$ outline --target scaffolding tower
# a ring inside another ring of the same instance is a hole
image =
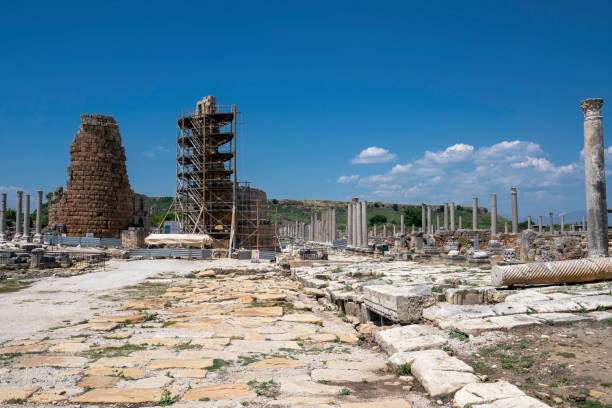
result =
[[[208,234],[213,240],[213,248],[227,248],[229,252],[234,248],[236,236],[236,204],[237,197],[236,150],[237,118],[240,114],[235,105],[217,105],[214,96],[207,96],[198,102],[195,109],[184,110],[178,115],[177,123],[176,215],[182,233],[191,233]]]

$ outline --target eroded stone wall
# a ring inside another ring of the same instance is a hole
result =
[[[68,235],[83,236],[87,233],[93,233],[95,237],[106,237],[119,238],[121,230],[126,228],[133,220],[133,193],[130,188],[125,162],[125,152],[122,146],[118,125],[112,116],[96,114],[87,115],[83,113],[79,130],[70,146],[70,165],[67,170],[69,175],[64,192],[58,189],[49,210],[49,224],[62,225]]]

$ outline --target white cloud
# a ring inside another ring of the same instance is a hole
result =
[[[471,203],[471,198],[477,196],[481,198],[483,205],[489,204],[490,193],[498,193],[500,211],[504,211],[503,207],[509,203],[510,187],[515,186],[519,188],[519,193],[526,201],[543,203],[539,198],[546,194],[554,203],[546,211],[552,210],[554,206],[559,206],[561,201],[568,202],[574,201],[581,206],[582,200],[573,199],[572,191],[583,191],[583,161],[577,156],[574,162],[564,163],[556,163],[537,143],[521,140],[510,140],[483,146],[474,146],[463,143],[456,143],[438,151],[425,151],[421,157],[413,161],[390,165],[387,172],[368,175],[361,174],[356,185],[363,189],[364,195],[372,198],[381,197],[390,200],[415,203],[423,202],[440,203],[452,201],[458,203]],[[607,163],[612,167],[612,147],[606,149]],[[542,192],[537,194],[529,193],[534,191]],[[567,208],[570,212],[576,208]]]
[[[161,145],[156,145],[152,150],[148,151],[144,151],[143,154],[144,155],[148,157],[156,157],[158,154],[163,153],[167,153],[171,151],[165,147]]]
[[[349,176],[341,176],[337,179],[337,183],[350,183],[358,180],[360,176],[358,175],[353,175]]]
[[[409,172],[413,167],[414,166],[410,163],[406,163],[408,164],[398,164],[393,167],[390,172],[392,174],[396,174]]]
[[[433,162],[439,164],[458,162],[466,160],[471,156],[474,150],[474,147],[467,144],[460,143],[450,146],[443,151],[437,152],[426,151],[424,157],[420,160],[423,162]]]
[[[361,164],[384,163],[393,161],[397,159],[397,154],[391,153],[386,149],[373,146],[365,149],[359,153],[359,155],[352,159],[350,163],[357,164]]]

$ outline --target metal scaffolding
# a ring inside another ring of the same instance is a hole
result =
[[[236,148],[237,118],[240,114],[235,105],[217,105],[214,96],[208,96],[197,103],[196,109],[184,110],[177,117],[176,214],[182,233],[195,233],[208,234],[213,240],[213,248],[226,248],[231,252],[235,245],[237,213]]]

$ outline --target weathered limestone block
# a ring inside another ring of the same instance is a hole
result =
[[[485,291],[488,289],[483,287],[484,288],[453,288],[445,289],[445,297],[448,303],[456,305],[470,305],[481,304],[485,303]]]
[[[415,324],[415,325],[402,326],[391,329],[380,331],[375,334],[375,340],[380,347],[390,355],[399,352],[404,352],[443,347],[448,341],[441,330],[435,327]]]
[[[513,407],[520,408],[546,408],[548,405],[526,395],[517,387],[505,381],[493,383],[473,383],[465,386],[456,392],[453,401],[453,407],[462,408],[466,406],[481,407],[486,407],[495,406],[500,408],[505,407],[509,408]]]
[[[434,304],[435,300],[432,294],[431,287],[424,285],[403,286],[381,285],[364,286],[364,301],[367,308],[384,317],[392,321],[402,323],[408,323],[417,321],[421,319],[423,309]]]
[[[495,314],[490,307],[482,305],[451,305],[447,303],[439,303],[434,306],[423,310],[423,318],[435,322],[439,327],[444,329],[447,328],[459,319],[466,319],[482,317],[490,317],[495,315]]]
[[[419,381],[431,396],[436,396],[453,393],[465,385],[478,382],[478,378],[473,373],[473,368],[455,357],[451,357],[442,350],[426,350],[406,353],[398,353],[391,358],[392,365],[411,364],[411,372]]]

